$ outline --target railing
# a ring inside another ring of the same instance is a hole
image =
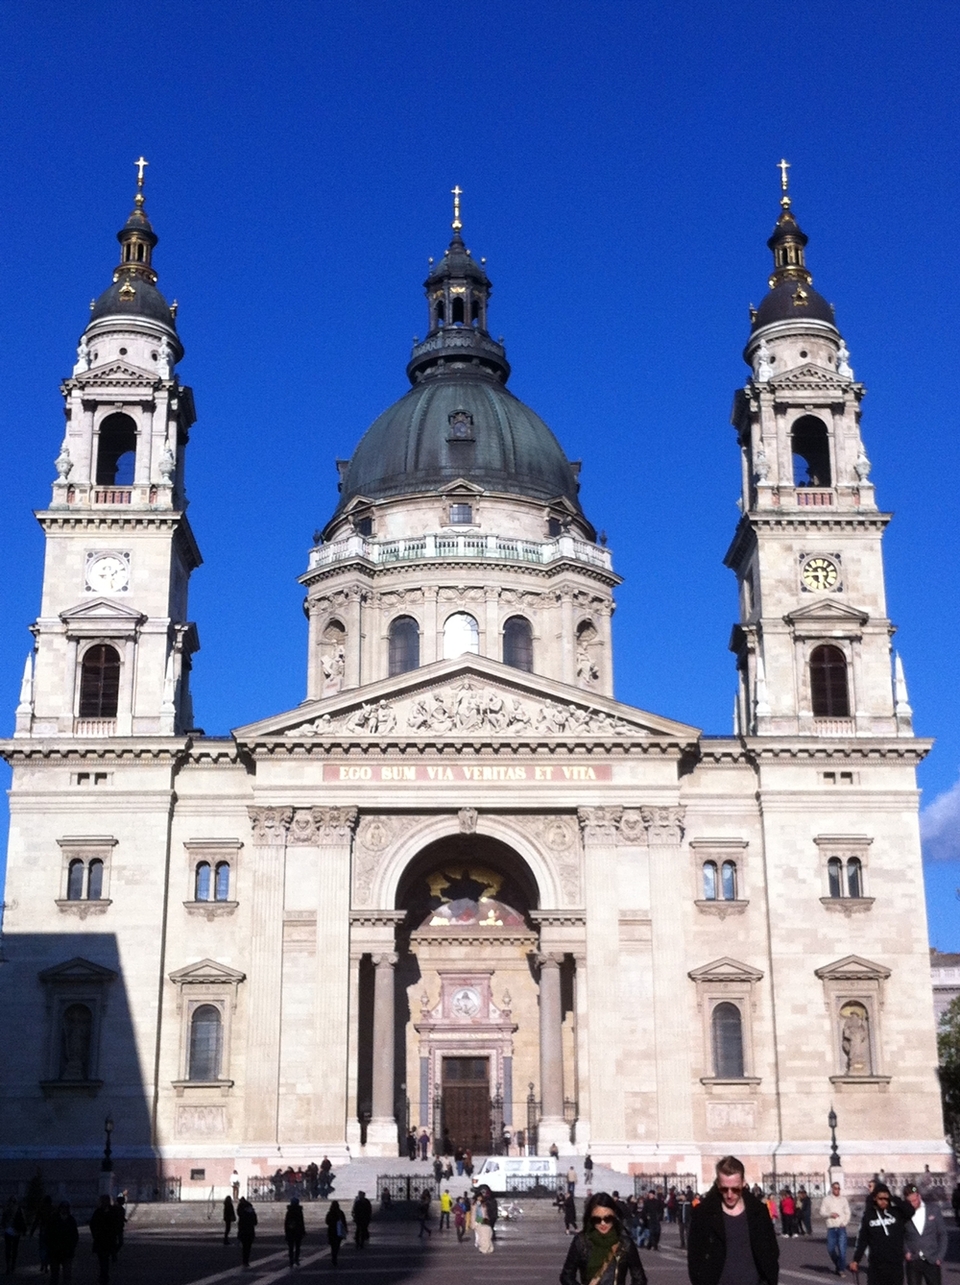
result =
[[[175,1203],[181,1201],[182,1179],[178,1176],[167,1176],[155,1181],[143,1180],[131,1183],[119,1182],[117,1187],[125,1193],[127,1203]]]
[[[93,494],[93,504],[114,504],[127,505],[131,504],[133,487],[117,487],[95,488]]]
[[[86,719],[76,718],[74,732],[75,736],[98,737],[114,736],[116,732],[116,719]]]
[[[699,1189],[699,1177],[691,1173],[668,1173],[652,1174],[642,1173],[634,1175],[634,1195],[639,1198],[645,1197],[650,1190],[667,1195],[672,1188],[681,1193],[689,1187],[695,1192]]]
[[[762,1184],[764,1191],[777,1197],[785,1187],[795,1196],[802,1187],[811,1198],[824,1196],[828,1189],[828,1177],[823,1171],[811,1173],[768,1173],[762,1175]]]
[[[545,565],[561,559],[567,559],[612,571],[611,550],[568,535],[547,542],[487,535],[430,533],[415,538],[380,541],[357,535],[313,548],[309,560],[310,571],[354,558],[363,558],[378,565],[409,561],[444,559],[479,560],[486,559]]]
[[[376,1179],[376,1199],[383,1202],[385,1193],[389,1193],[389,1201],[415,1201],[420,1198],[422,1191],[428,1190],[432,1196],[440,1196],[440,1184],[436,1182],[432,1175],[412,1173],[399,1175],[393,1174],[378,1175]]]
[[[566,1194],[566,1179],[554,1175],[540,1174],[508,1174],[505,1181],[507,1194],[519,1194],[536,1199],[556,1199],[559,1193]]]
[[[843,736],[856,734],[856,724],[855,719],[851,718],[837,717],[839,718],[814,718],[814,733],[823,736]]]
[[[865,1195],[870,1181],[882,1181],[897,1195],[901,1194],[904,1186],[911,1183],[916,1185],[924,1198],[944,1202],[949,1201],[955,1180],[953,1176],[944,1172],[895,1172],[880,1170],[867,1173],[857,1173],[844,1171],[843,1184],[845,1195]]]
[[[295,1196],[302,1201],[316,1199],[319,1194],[319,1182],[311,1183],[305,1176],[298,1179],[287,1179],[285,1175],[266,1176],[261,1175],[247,1177],[247,1199],[252,1202],[277,1202],[288,1201]],[[331,1181],[329,1191],[335,1187]]]
[[[813,507],[830,506],[834,504],[834,494],[832,490],[815,489],[798,487],[795,492],[797,504],[801,507]]]

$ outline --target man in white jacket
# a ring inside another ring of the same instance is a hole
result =
[[[846,1269],[847,1241],[847,1227],[851,1218],[851,1209],[846,1197],[842,1195],[839,1182],[835,1181],[831,1184],[831,1192],[822,1199],[820,1207],[820,1216],[825,1219],[827,1230],[827,1247],[837,1275],[844,1276]]]

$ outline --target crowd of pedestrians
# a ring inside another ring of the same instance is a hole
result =
[[[51,1285],[72,1281],[73,1264],[80,1244],[80,1229],[67,1201],[61,1201],[55,1206],[50,1195],[43,1195],[29,1225],[20,1201],[12,1196],[5,1204],[2,1215],[6,1274],[11,1277],[16,1271],[21,1240],[24,1236],[37,1237],[40,1274],[49,1275]],[[120,1194],[114,1201],[107,1193],[100,1196],[88,1222],[92,1253],[96,1259],[98,1285],[109,1285],[111,1268],[117,1263],[123,1245],[126,1216],[124,1197]]]

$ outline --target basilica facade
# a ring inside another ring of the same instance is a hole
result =
[[[188,611],[188,580],[201,559],[185,512],[192,397],[175,372],[183,353],[173,308],[159,294],[141,175],[112,283],[94,304],[64,391],[66,426],[48,506],[37,514],[48,545],[39,610],[6,757],[14,768],[0,1000],[9,1053],[0,1062],[0,1167],[13,1173],[54,1159],[62,1172],[88,1168],[101,1152],[105,1112],[115,1121],[117,1170],[221,1182],[320,1157],[395,1156],[408,1127],[485,1152],[521,1129],[540,1151],[584,1152],[625,1171],[706,1175],[719,1154],[741,1154],[749,1175],[824,1170],[829,1109],[842,1116],[845,1165],[855,1171],[945,1169],[917,814],[916,766],[930,745],[916,737],[884,594],[883,529],[860,424],[862,393],[831,307],[813,287],[802,233],[785,192],[772,238],[769,291],[753,315],[733,414],[743,510],[725,558],[740,590],[731,648],[740,683],[733,734],[720,736],[620,703],[614,695],[611,620],[619,577],[578,498],[578,470],[540,417],[511,394],[506,349],[488,333],[489,277],[463,244],[460,221],[425,282],[429,329],[406,365],[410,389],[372,424],[340,471],[339,499],[300,576],[309,624],[305,703],[219,738],[196,730],[190,696],[191,657],[200,644]]]

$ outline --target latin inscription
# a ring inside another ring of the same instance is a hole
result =
[[[373,783],[410,784],[427,782],[456,784],[473,783],[569,784],[612,780],[611,764],[448,764],[328,764],[324,764],[324,781],[342,783]]]

